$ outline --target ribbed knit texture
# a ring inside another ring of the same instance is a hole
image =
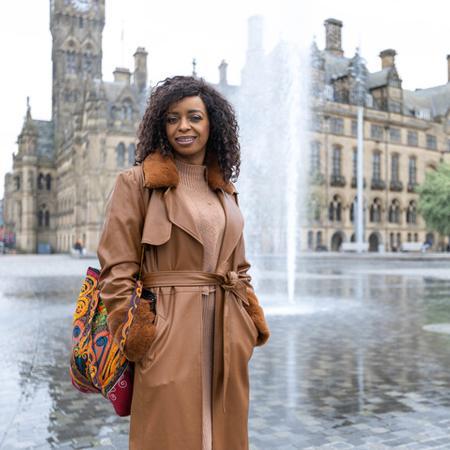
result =
[[[206,165],[193,165],[174,159],[180,176],[180,181],[177,187],[178,192],[182,197],[195,220],[197,228],[204,246],[204,252],[203,271],[214,271],[216,267],[225,227],[225,215],[221,204],[215,192],[211,190],[206,181]],[[203,404],[202,408],[203,440],[202,450],[212,450],[212,376],[213,362],[215,295],[213,288],[211,293],[202,295],[203,303],[202,313],[203,331],[202,353],[203,357],[202,376]]]
[[[178,192],[183,195],[187,208],[191,210],[193,218],[197,219],[196,224],[202,241],[204,245],[204,253],[203,270],[210,272],[215,270],[221,246],[225,224],[225,215],[220,201],[217,195],[208,185],[206,179],[206,166],[189,164],[179,160],[174,159],[180,176],[180,181],[177,187]]]

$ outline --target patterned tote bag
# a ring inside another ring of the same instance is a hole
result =
[[[133,292],[130,298],[130,304],[126,323],[123,328],[119,345],[114,341],[107,324],[107,314],[98,289],[99,270],[89,266],[78,298],[73,318],[72,347],[70,366],[70,374],[72,383],[75,388],[84,393],[99,393],[109,400],[119,416],[126,416],[130,415],[133,384],[133,363],[127,360],[123,351],[128,333],[137,307],[142,297],[142,285],[141,276],[144,252],[144,247],[142,247],[140,267]]]

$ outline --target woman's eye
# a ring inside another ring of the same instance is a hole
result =
[[[197,122],[201,120],[202,118],[202,117],[198,115],[193,115],[195,116],[191,116],[191,120],[195,122]]]
[[[176,123],[177,122],[177,118],[172,116],[173,117],[167,117],[167,123],[172,124]]]

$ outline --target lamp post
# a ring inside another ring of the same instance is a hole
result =
[[[357,157],[356,178],[357,194],[356,217],[356,232],[357,252],[362,253],[364,249],[363,247],[364,241],[364,161],[363,123],[364,124],[365,89],[367,74],[366,70],[364,66],[364,62],[359,53],[358,48],[352,62],[352,74],[355,79],[353,96],[354,102],[357,106]]]

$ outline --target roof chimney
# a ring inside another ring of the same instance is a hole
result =
[[[450,54],[447,55],[447,59],[448,75],[448,81],[450,84]]]
[[[342,43],[341,30],[343,25],[342,21],[336,19],[330,18],[325,20],[324,24],[326,31],[326,46],[325,50],[338,56],[343,56]]]
[[[219,83],[222,85],[227,85],[227,69],[228,65],[225,60],[222,60],[222,61],[218,68],[219,68],[220,79]]]
[[[395,66],[395,61],[396,51],[392,49],[387,49],[380,52],[379,57],[381,58],[382,68],[383,69]]]
[[[145,90],[147,83],[147,57],[148,53],[146,51],[144,47],[138,47],[136,51],[133,56],[134,56],[134,83],[137,87],[139,92],[141,92]]]
[[[119,82],[127,84],[130,84],[130,80],[131,74],[129,68],[117,67],[114,71],[113,73],[115,82]]]

